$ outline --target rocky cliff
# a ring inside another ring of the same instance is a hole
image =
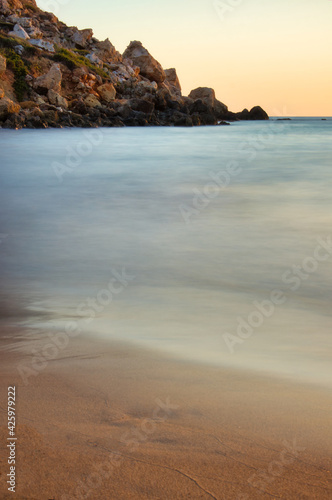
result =
[[[132,41],[121,56],[109,40],[99,41],[94,37],[92,29],[81,30],[66,25],[51,13],[40,10],[34,0],[0,0],[0,128],[23,128],[121,126],[172,125],[179,126],[214,125],[233,120],[266,120],[269,116],[259,107],[239,113],[233,113],[217,99],[213,88],[201,87],[193,90],[188,97],[182,96],[180,83],[175,68],[165,69],[160,64],[139,41]]]

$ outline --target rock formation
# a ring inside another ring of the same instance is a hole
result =
[[[154,59],[148,51],[143,46],[141,42],[137,41],[132,41],[123,54],[123,58],[131,60],[134,64],[140,68],[141,75],[151,81],[154,81],[158,84],[162,83],[166,77],[165,73],[160,63]]]
[[[41,11],[34,0],[0,0],[0,127],[15,128],[77,127],[170,125],[179,126],[212,125],[238,120],[265,120],[269,117],[259,106],[237,113],[230,112],[225,104],[218,100],[212,88],[202,87],[192,90],[188,97],[182,95],[180,82],[175,68],[165,69],[138,40],[131,42],[123,54],[119,53],[108,39],[101,41],[94,38],[92,29],[79,30],[76,26],[69,27],[57,19],[54,14]]]

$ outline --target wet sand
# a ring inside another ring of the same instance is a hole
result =
[[[309,499],[326,500],[332,498],[331,480],[332,474],[331,395],[326,389],[256,375],[243,371],[224,370],[172,360],[155,353],[129,347],[123,344],[76,338],[36,376],[31,375],[26,386],[16,368],[21,362],[31,363],[31,350],[45,346],[45,340],[33,333],[26,339],[26,333],[2,328],[1,344],[1,362],[0,497],[20,499],[112,499],[116,500],[143,499],[155,500],[186,499]],[[6,443],[7,436],[6,421],[7,388],[10,384],[17,387],[17,486],[15,495],[7,491],[6,478],[8,471]]]

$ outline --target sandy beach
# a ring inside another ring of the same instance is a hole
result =
[[[159,354],[131,348],[126,345],[81,338],[73,339],[59,357],[50,362],[38,375],[28,377],[26,386],[16,368],[31,362],[31,351],[45,346],[45,339],[34,333],[1,331],[1,363],[2,371],[1,394],[1,498],[62,500],[71,498],[110,499],[231,499],[238,500],[262,498],[303,499],[331,499],[332,438],[331,433],[331,395],[326,390],[238,371],[224,370],[167,359]],[[7,491],[6,410],[7,387],[15,385],[17,394],[17,445],[16,494]]]

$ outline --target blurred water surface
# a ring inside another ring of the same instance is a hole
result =
[[[288,122],[281,121],[237,123],[227,127],[105,129],[93,132],[88,130],[0,131],[0,265],[4,319],[46,330],[63,328],[70,319],[78,320],[88,335],[123,340],[163,351],[183,359],[268,372],[311,382],[331,384],[332,337],[331,300],[332,255],[319,253],[327,259],[315,262],[313,256],[320,238],[328,242],[332,235],[331,214],[332,192],[332,120],[298,118]],[[285,299],[244,341],[235,343],[231,352],[225,340],[225,334],[237,336],[238,323],[246,320],[275,289],[283,291]],[[120,293],[113,293],[112,302],[102,306],[98,298],[116,272],[123,271],[134,277]],[[93,321],[85,322],[88,308],[77,307],[89,298],[96,298],[98,307]],[[298,277],[294,282],[294,266],[300,266]],[[303,263],[314,269],[306,274],[303,270]],[[25,309],[26,318],[16,308],[16,304]]]

